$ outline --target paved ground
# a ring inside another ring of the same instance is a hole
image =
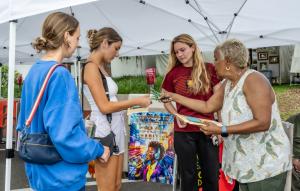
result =
[[[30,189],[28,189],[28,185],[24,170],[24,163],[15,153],[16,157],[12,159],[11,184],[11,190],[16,191],[30,191]],[[162,184],[143,182],[128,182],[125,178],[123,181],[122,187],[122,191],[151,191],[155,190],[160,191],[171,191],[173,186],[169,185]],[[5,144],[0,144],[0,191],[4,190],[5,186],[5,152],[4,147],[5,149]],[[95,181],[89,178],[87,183],[86,190],[89,191],[95,191],[97,190]]]

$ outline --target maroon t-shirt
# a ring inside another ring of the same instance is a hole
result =
[[[189,98],[201,100],[206,101],[213,95],[213,87],[220,82],[217,76],[214,65],[206,62],[206,68],[209,76],[210,82],[211,87],[208,93],[201,94],[203,93],[194,94],[188,90],[188,81],[191,80],[192,67],[185,67],[182,65],[175,66],[171,71],[167,73],[162,85],[162,88],[167,91],[176,93]],[[196,117],[201,118],[210,119],[214,119],[213,114],[205,114],[199,113],[188,108],[180,104],[176,103],[177,111],[179,114]],[[200,131],[198,126],[188,124],[185,128],[179,128],[177,123],[175,120],[174,125],[175,131],[180,132],[196,132]]]

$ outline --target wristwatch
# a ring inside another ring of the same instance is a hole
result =
[[[222,124],[221,131],[221,136],[224,137],[228,137],[227,126],[223,125]]]

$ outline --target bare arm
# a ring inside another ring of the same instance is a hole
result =
[[[222,86],[221,82],[220,82],[213,87],[213,92],[216,93],[218,89],[220,89]],[[219,122],[223,121],[221,119],[221,113],[219,109],[217,112],[218,122]]]
[[[99,109],[103,114],[111,113],[127,109],[132,106],[139,105],[143,107],[148,107],[146,106],[150,105],[150,100],[149,96],[143,96],[141,97],[128,100],[115,102],[111,102],[107,99],[103,85],[102,79],[100,75],[99,70],[97,65],[93,63],[90,63],[85,66],[84,75],[84,80],[85,84],[87,84],[95,102]]]
[[[173,115],[177,113],[177,111],[175,107],[173,106],[171,102],[166,102],[168,103],[164,103],[164,106],[167,111],[171,114],[173,114]],[[164,92],[168,92],[164,89],[162,89],[163,94]]]
[[[172,114],[175,115],[178,113],[177,110],[171,102],[167,102],[163,104],[165,105],[164,106],[167,111]],[[188,125],[183,121],[182,121],[178,118],[177,117],[175,118],[179,128],[184,128]],[[166,90],[162,89],[162,92],[166,92]]]
[[[253,115],[253,119],[243,123],[237,125],[229,126],[227,131],[230,133],[250,133],[264,131],[268,130],[271,122],[272,106],[275,100],[275,95],[269,83],[262,74],[255,72],[247,76],[243,89],[244,93],[248,104],[251,109]]]
[[[251,74],[246,78],[243,89],[247,102],[251,110],[253,115],[253,119],[239,124],[227,126],[227,130],[229,134],[238,134],[259,132],[268,130],[271,122],[272,106],[275,100],[275,95],[270,85],[266,79],[259,73],[255,73],[257,72]],[[211,134],[215,133],[220,134],[222,129],[211,123],[206,127],[201,127],[202,131],[206,134]]]
[[[173,105],[171,104],[173,103],[168,102],[170,103],[164,103],[164,106],[167,111],[172,114],[175,115],[177,112]]]
[[[173,101],[174,101],[191,109],[200,113],[212,113],[218,111],[222,108],[223,102],[224,93],[225,85],[221,83],[221,87],[211,96],[209,100],[205,102],[205,101],[188,98],[178,94],[168,92],[166,95],[171,97]]]

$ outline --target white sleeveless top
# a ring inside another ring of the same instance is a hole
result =
[[[90,105],[91,109],[91,113],[90,120],[94,121],[96,125],[95,136],[96,137],[104,137],[110,133],[110,126],[107,119],[106,114],[101,113],[96,104],[88,87],[85,83],[83,86],[83,91]],[[120,133],[125,134],[125,130],[124,113],[123,111],[118,111],[120,112],[116,112],[112,113],[112,121],[111,128],[112,130],[116,135]],[[109,93],[110,101],[112,102],[116,102],[118,101],[117,97],[118,87],[111,77],[105,76],[107,82]]]
[[[224,145],[222,167],[225,174],[232,178],[237,180],[242,183],[247,183],[259,181],[271,177],[275,176],[291,169],[290,153],[290,144],[287,136],[284,130],[278,108],[276,99],[272,106],[271,124],[268,131],[246,134],[233,134],[224,139]],[[256,70],[247,70],[240,79],[234,88],[230,91],[231,82],[227,80],[225,87],[223,107],[222,106],[221,114],[223,123],[225,126],[239,124],[253,119],[253,114],[246,100],[246,98],[243,92],[243,87],[246,77]]]

